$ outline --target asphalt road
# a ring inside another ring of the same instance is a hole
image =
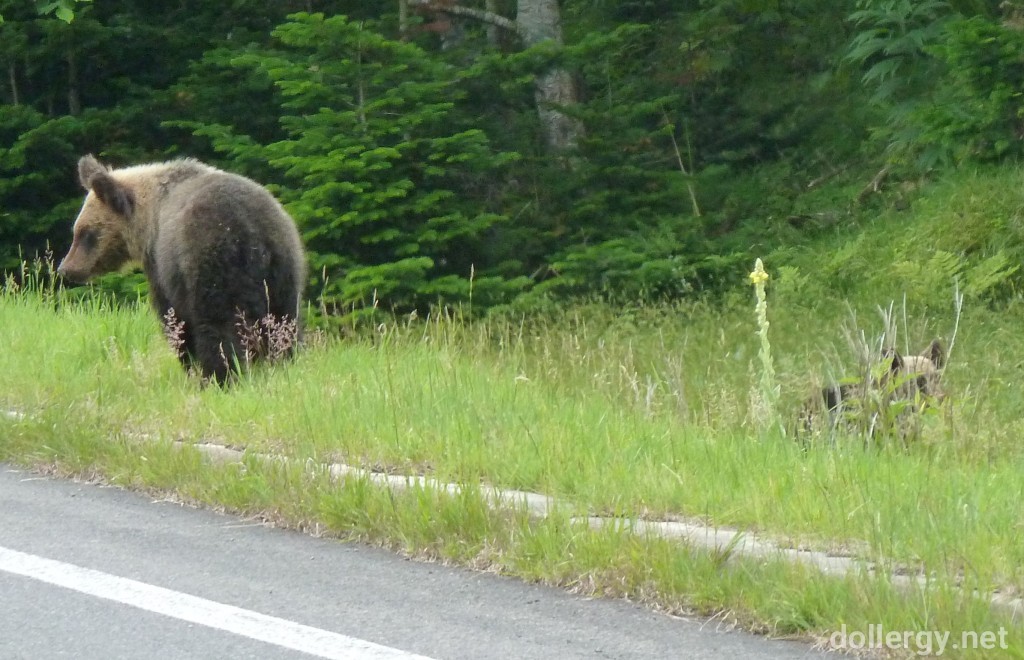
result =
[[[328,540],[253,524],[234,517],[162,502],[122,490],[41,477],[0,464],[0,655],[1,659],[238,658],[388,658],[411,660],[419,656],[438,659],[727,658],[769,659],[822,657],[805,644],[769,640],[744,633],[719,631],[714,623],[664,616],[624,602],[582,599],[558,590],[435,564],[410,561],[374,548]]]

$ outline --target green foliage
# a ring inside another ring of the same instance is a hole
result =
[[[887,120],[876,132],[887,144],[892,161],[911,163],[921,171],[947,163],[990,162],[1021,157],[1021,130],[1024,108],[1020,91],[1024,82],[1024,35],[1013,17],[1014,3],[1003,3],[999,9],[1012,15],[996,15],[984,3],[894,0],[861,0],[849,19],[860,28],[847,50],[847,59],[865,67],[863,82],[875,90],[873,101],[886,108]]]
[[[284,138],[264,145],[223,125],[198,126],[196,132],[238,163],[264,161],[280,172],[281,185],[275,188],[301,226],[323,303],[334,310],[371,305],[379,299],[398,309],[424,308],[435,301],[469,301],[475,285],[484,305],[502,301],[524,285],[520,279],[504,277],[502,261],[516,258],[500,246],[500,225],[507,221],[499,205],[487,200],[489,181],[517,157],[514,153],[495,152],[484,132],[462,123],[454,108],[463,97],[459,72],[431,58],[416,45],[387,39],[367,23],[320,15],[297,14],[273,32],[280,45],[275,51],[254,50],[233,58],[232,66],[256,71],[273,81],[281,98],[280,125]]]
[[[611,34],[589,34],[568,52],[594,96],[574,110],[586,126],[586,136],[580,147],[580,160],[567,172],[562,173],[563,185],[556,190],[564,206],[558,210],[565,245],[551,256],[551,269],[558,276],[543,283],[540,290],[577,294],[595,290],[621,299],[685,295],[696,286],[698,264],[710,252],[702,239],[699,204],[693,176],[693,154],[687,150],[684,102],[678,91],[646,99],[639,88],[645,76],[656,75],[647,57],[630,57],[626,55],[652,49],[653,33],[648,26],[625,24]]]
[[[691,291],[697,278],[695,267],[686,256],[679,253],[679,244],[668,234],[664,236],[646,236],[637,234],[623,238],[611,239],[592,246],[583,246],[571,249],[551,266],[557,276],[542,283],[537,289],[538,293],[582,294],[595,292],[614,300],[654,299],[677,296]]]
[[[776,292],[795,303],[806,304],[810,300],[829,307],[839,304],[876,305],[903,298],[915,309],[948,310],[955,289],[959,289],[969,305],[1001,306],[1018,299],[1024,287],[1020,265],[1024,259],[1024,203],[1019,184],[1022,172],[1020,167],[988,168],[973,172],[963,171],[947,174],[919,194],[909,210],[888,209],[880,213],[870,224],[849,227],[802,249],[781,250],[770,259],[787,265]]]
[[[61,167],[70,161],[73,148],[68,144],[69,134],[76,130],[76,121],[47,121],[37,112],[25,106],[0,106],[0,197],[5,201],[0,210],[0,270],[16,270],[22,259],[22,252],[30,256],[43,254],[52,238],[56,246],[61,231],[67,231],[68,220],[74,217],[74,202],[67,202],[65,192],[58,182],[71,170],[61,171]]]
[[[88,151],[118,165],[192,155],[270,185],[299,221],[311,253],[310,299],[321,298],[327,311],[377,308],[407,310],[470,302],[477,311],[521,297],[526,304],[597,295],[620,300],[731,296],[755,256],[777,254],[779,288],[808,297],[826,289],[856,296],[860,285],[843,273],[927,295],[957,277],[969,297],[1002,304],[1016,296],[1024,248],[1015,223],[965,210],[966,229],[944,219],[928,237],[936,250],[928,252],[896,225],[897,243],[886,248],[885,269],[868,259],[877,247],[849,239],[813,266],[790,260],[809,241],[856,229],[891,204],[906,207],[918,194],[913,187],[886,190],[908,172],[976,162],[1002,164],[1021,157],[1024,35],[1019,4],[974,0],[843,0],[839,2],[743,0],[682,3],[660,0],[620,3],[568,0],[559,4],[567,44],[546,43],[524,50],[513,35],[494,31],[469,16],[449,16],[452,25],[413,10],[400,35],[394,5],[382,8],[346,0],[320,2],[324,14],[285,16],[302,2],[42,3],[75,11],[73,23],[38,14],[34,3],[0,0],[0,191],[0,269],[16,269],[21,256],[64,251],[80,194],[73,163]],[[553,154],[544,140],[534,81],[554,67],[571,73],[577,95],[558,109],[585,127],[575,149]],[[139,282],[115,277],[101,286],[130,296]],[[894,166],[880,185],[869,185],[885,156]]]
[[[910,117],[919,127],[920,134],[913,145],[922,155],[922,159],[929,164],[944,160],[960,163],[967,161],[986,162],[1020,158],[1024,151],[1021,138],[1024,125],[1024,32],[981,17],[948,21],[944,27],[943,40],[930,50],[946,68],[933,102],[916,108]]]
[[[76,10],[78,5],[93,1],[91,0],[58,0],[54,1],[46,0],[37,0],[35,2],[38,13],[43,14],[48,14],[52,13],[59,19],[67,23],[71,23],[74,19]]]
[[[927,68],[921,66],[927,48],[939,42],[946,22],[951,17],[952,5],[944,0],[857,0],[857,10],[848,17],[860,30],[850,43],[847,58],[866,67],[862,80],[867,85],[875,89],[874,99],[879,102],[906,100],[906,94],[913,93],[927,73]]]
[[[49,14],[54,14],[59,19],[66,23],[70,23],[74,19],[76,6],[80,4],[93,1],[91,0],[58,0],[54,1],[46,0],[35,0],[35,4],[37,12],[42,15]],[[0,14],[0,25],[4,22],[3,16]]]

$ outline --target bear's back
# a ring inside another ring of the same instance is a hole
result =
[[[253,307],[265,302],[268,291],[272,291],[273,313],[295,315],[305,276],[305,263],[301,241],[295,223],[273,196],[261,185],[243,176],[226,172],[192,161],[178,161],[167,165],[166,171],[155,171],[159,189],[154,221],[156,227],[146,269],[152,283],[170,299],[180,299],[187,290],[189,299],[204,299],[211,305],[216,305],[212,295],[233,300],[228,309],[242,299],[256,298],[241,307]]]
[[[181,168],[173,167],[160,178],[161,194],[156,220],[160,234],[177,241],[207,248],[229,241],[256,241],[296,254],[301,252],[301,243],[294,222],[275,198],[261,185],[245,177],[213,168],[183,160]]]

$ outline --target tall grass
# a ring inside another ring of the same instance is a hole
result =
[[[314,340],[292,362],[254,371],[230,388],[205,387],[182,373],[149,310],[88,301],[72,303],[8,294],[0,298],[0,369],[15,376],[0,383],[0,403],[26,412],[59,411],[64,426],[103,424],[155,439],[207,440],[306,459],[331,460],[397,473],[428,473],[442,479],[532,490],[570,499],[590,512],[652,517],[682,516],[742,527],[820,547],[868,547],[870,556],[886,557],[960,581],[967,565],[985,586],[1023,587],[1024,546],[1018,544],[1024,460],[1014,429],[1021,430],[1001,386],[1017,366],[1004,358],[1014,350],[992,345],[1018,321],[978,310],[966,315],[957,359],[949,368],[950,409],[927,420],[920,442],[904,450],[867,450],[856,441],[808,450],[778,433],[760,443],[748,392],[757,385],[757,344],[747,310],[716,310],[705,305],[626,309],[581,306],[556,318],[524,320],[492,319],[471,326],[443,315],[423,322],[397,322],[345,341]],[[839,329],[848,320],[793,316],[777,309],[773,327],[779,380],[785,384],[782,408],[792,413],[810,388],[823,352],[842,353]]]

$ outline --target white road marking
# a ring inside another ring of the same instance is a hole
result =
[[[199,625],[221,630],[321,658],[355,660],[431,660],[422,656],[294,622],[91,569],[0,547],[0,570]]]

